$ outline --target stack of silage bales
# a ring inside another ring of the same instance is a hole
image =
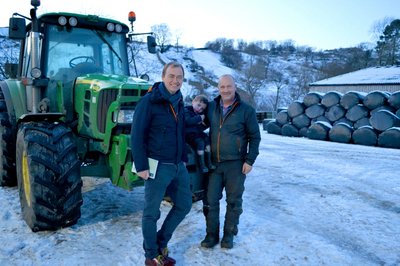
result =
[[[314,92],[310,92],[305,96],[303,101],[296,101],[290,104],[287,109],[278,113],[275,120],[268,123],[266,129],[269,133],[295,137],[307,137],[311,139],[324,140],[329,140],[344,143],[353,143],[372,146],[377,145],[383,147],[400,148],[400,91],[391,94],[387,92],[379,91],[375,91],[368,93],[352,91],[342,94],[338,92],[332,91],[325,94]]]

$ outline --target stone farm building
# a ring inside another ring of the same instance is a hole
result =
[[[372,91],[386,91],[392,93],[400,90],[400,66],[391,66],[389,67],[372,67],[326,79],[309,84],[309,91],[325,93],[332,91],[336,91],[344,94],[349,91],[355,91],[368,93]]]

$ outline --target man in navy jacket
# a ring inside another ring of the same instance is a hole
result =
[[[145,199],[142,223],[143,243],[146,258],[145,265],[173,265],[177,262],[168,255],[167,245],[174,231],[190,210],[192,203],[189,174],[184,164],[188,161],[185,140],[184,106],[180,89],[183,81],[184,73],[183,67],[178,62],[172,62],[165,65],[162,75],[162,82],[155,83],[146,95],[140,99],[136,108],[131,131],[131,147],[133,159],[138,176],[145,180]],[[157,233],[157,221],[160,217],[160,206],[166,191],[174,204],[164,221],[161,228]],[[154,179],[149,178],[149,157],[159,161],[157,172]]]

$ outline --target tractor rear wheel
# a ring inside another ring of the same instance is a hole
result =
[[[58,122],[50,123],[45,121],[41,123],[33,122],[21,124],[17,137],[16,154],[17,175],[22,215],[28,226],[35,232],[43,230],[53,230],[76,224],[81,215],[80,208],[82,204],[82,194],[81,192],[82,182],[80,174],[80,162],[77,155],[77,147],[73,140],[73,133],[64,123]]]
[[[15,164],[15,142],[12,135],[11,125],[9,119],[9,115],[7,109],[6,102],[2,91],[0,88],[0,141],[1,145],[0,152],[0,186],[7,186],[12,187],[17,185],[16,171]]]

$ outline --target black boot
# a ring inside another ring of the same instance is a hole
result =
[[[212,248],[216,245],[218,244],[219,240],[219,233],[207,233],[206,237],[205,238],[201,243],[201,247],[208,248]]]
[[[221,248],[225,248],[229,249],[233,248],[233,240],[234,234],[230,233],[224,232],[224,235],[221,241]]]
[[[214,170],[216,169],[216,166],[212,164],[211,156],[211,152],[205,152],[205,156],[206,164],[209,169]]]
[[[204,158],[204,154],[202,155],[197,154],[198,158],[198,162],[201,169],[203,173],[207,173],[209,171],[205,164]]]

